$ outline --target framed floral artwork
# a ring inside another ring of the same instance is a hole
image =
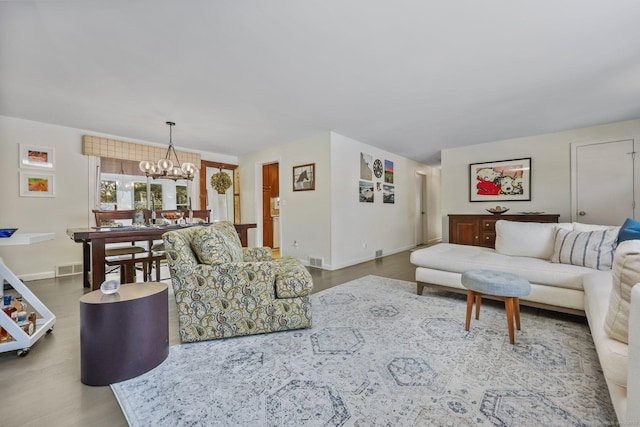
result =
[[[25,197],[55,197],[55,175],[52,173],[42,173],[26,171],[20,171],[20,196]]]
[[[505,160],[481,163],[474,163],[469,165],[469,184],[470,202],[495,201],[531,201],[531,158],[523,158],[519,159]]]

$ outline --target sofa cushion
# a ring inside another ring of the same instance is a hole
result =
[[[640,240],[628,240],[619,244],[617,248],[612,271],[613,284],[607,314],[605,320],[605,330],[609,337],[613,338],[625,343],[628,343],[629,315],[631,288],[640,282]]]
[[[549,261],[536,258],[511,256],[500,254],[492,249],[465,245],[442,243],[412,252],[410,258],[412,264],[422,267],[456,273],[462,273],[467,270],[474,269],[488,269],[516,274],[528,280],[533,284],[550,285],[569,289],[582,290],[582,277],[594,270],[589,268],[564,264],[554,264]]]
[[[620,341],[610,338],[605,331],[605,318],[608,308],[610,295],[612,291],[612,276],[610,272],[596,271],[592,273],[585,275],[583,283],[585,295],[585,310],[593,339],[604,375],[608,380],[623,387],[627,387],[628,346]]]
[[[582,232],[595,231],[608,230],[606,229],[617,228],[614,226],[601,225],[593,224],[588,224],[584,223],[574,222],[573,225],[573,231]]]
[[[495,248],[498,253],[505,255],[549,259],[553,252],[553,238],[556,225],[552,223],[518,222],[516,221],[498,220],[495,225],[496,233]]]
[[[627,218],[623,224],[619,232],[618,239],[618,243],[629,240],[640,240],[640,221],[637,221],[631,218]]]
[[[229,236],[228,230],[223,226],[218,226],[214,225],[205,227],[198,227],[194,230],[191,245],[193,251],[199,259],[200,263],[205,264],[213,265],[230,262],[243,262],[243,256],[242,249],[233,238]]]
[[[607,270],[611,269],[618,233],[619,227],[598,230],[581,232],[577,231],[570,231],[560,228],[556,229],[555,236],[555,240],[551,262],[558,263],[569,264],[583,266],[600,270]]]

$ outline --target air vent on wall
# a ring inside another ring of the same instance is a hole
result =
[[[323,264],[323,260],[322,258],[314,257],[309,257],[309,262],[310,266],[315,267],[321,268]]]
[[[375,256],[377,258],[382,257],[383,255],[383,250],[381,249],[377,250],[376,249]]]
[[[83,270],[82,264],[64,264],[56,266],[56,277],[61,277],[73,275],[78,274],[82,274]]]

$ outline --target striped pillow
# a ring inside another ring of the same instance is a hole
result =
[[[598,230],[581,232],[571,231],[560,228],[556,230],[555,237],[554,252],[552,256],[551,261],[555,263],[562,263],[588,267],[600,270],[611,270],[618,235],[620,227],[613,227],[603,230]]]

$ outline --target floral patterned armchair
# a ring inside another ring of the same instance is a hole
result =
[[[167,232],[163,236],[178,312],[180,337],[182,342],[190,342],[311,327],[311,304],[309,296],[313,286],[309,272],[296,258],[288,257],[273,260],[271,249],[267,247],[251,248],[242,248],[235,227],[229,222],[219,222],[209,226],[198,226]]]

